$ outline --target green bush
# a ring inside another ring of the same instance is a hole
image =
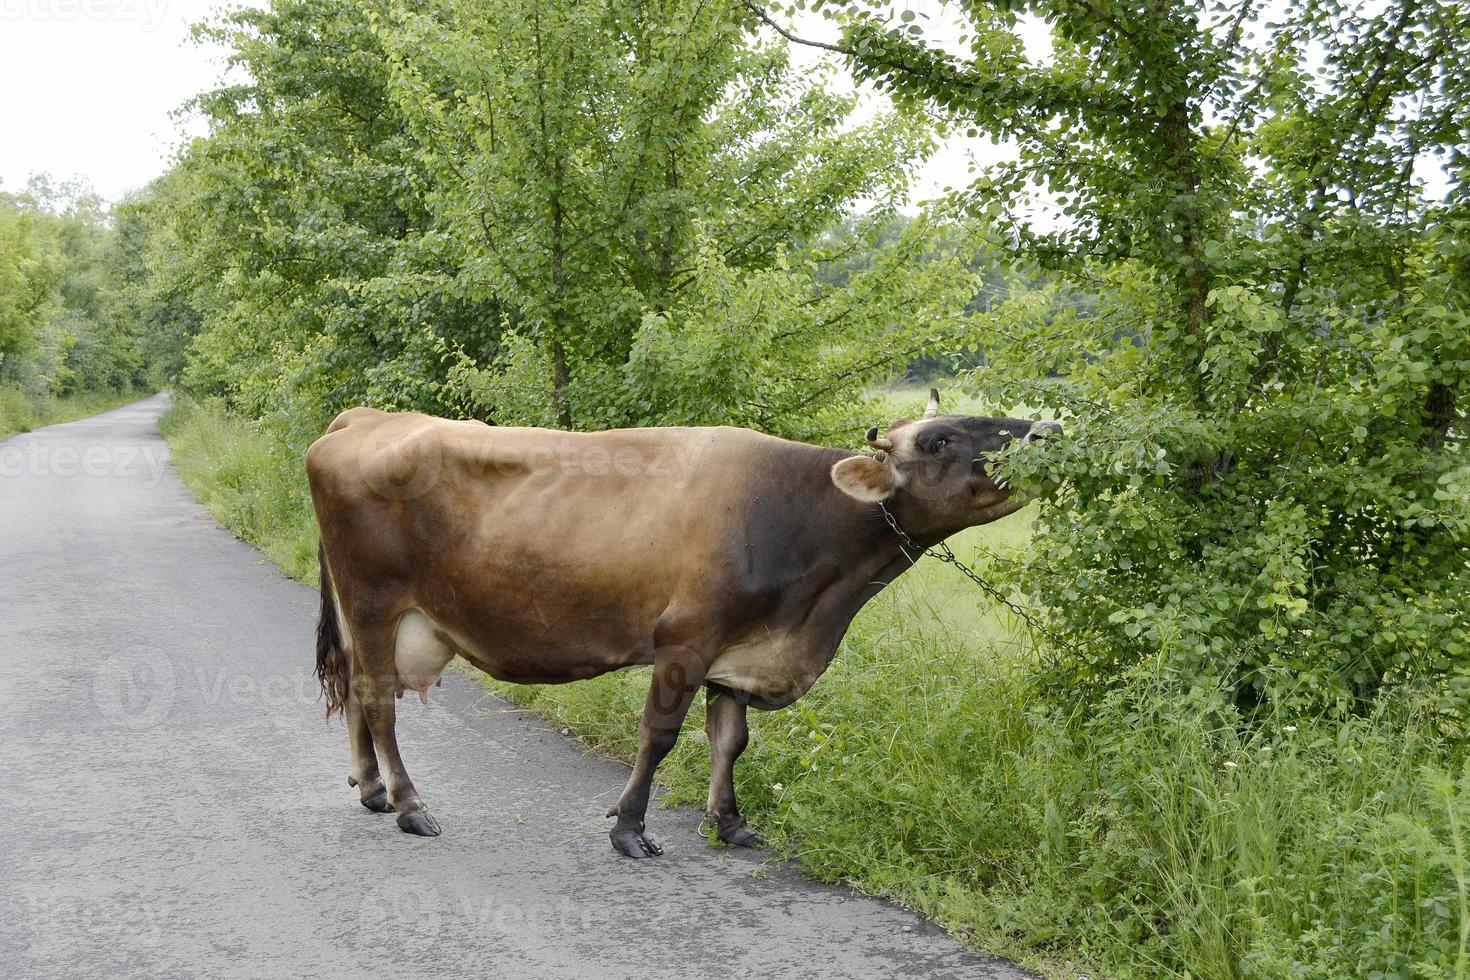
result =
[[[24,392],[14,388],[0,387],[0,438],[5,438],[14,433],[28,431],[36,426],[38,415],[34,405]]]
[[[1183,686],[1224,684],[1246,725],[1280,710],[1340,718],[1377,712],[1382,698],[1406,699],[1435,714],[1446,745],[1470,733],[1470,475],[1465,408],[1470,390],[1470,173],[1459,132],[1443,122],[1470,114],[1462,51],[1470,22],[1462,4],[1390,0],[1370,5],[1239,6],[1224,30],[1214,2],[1094,5],[1040,0],[989,0],[961,6],[968,51],[875,1],[847,0],[839,17],[854,72],[971,130],[1018,144],[1015,158],[989,168],[952,204],[969,217],[1012,222],[1011,250],[1055,274],[1044,288],[1012,293],[967,338],[986,364],[972,379],[994,404],[1034,404],[1068,420],[1069,440],[1012,470],[1018,482],[1059,491],[1045,513],[1041,548],[1012,578],[1058,621],[1053,697],[1102,697],[1140,667],[1165,669]],[[1035,60],[1016,18],[1022,12],[1053,27],[1050,57]],[[1035,221],[1036,187],[1046,187],[1062,220]],[[1433,181],[1414,177],[1430,158],[1442,165]]]

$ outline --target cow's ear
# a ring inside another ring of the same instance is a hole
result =
[[[893,495],[900,485],[899,475],[886,460],[867,455],[857,455],[841,460],[832,467],[831,478],[834,484],[846,494],[860,501],[874,503],[885,501]]]

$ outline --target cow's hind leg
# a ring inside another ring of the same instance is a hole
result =
[[[704,665],[689,647],[664,648],[656,655],[652,681],[639,731],[639,751],[628,783],[616,804],[607,812],[609,817],[616,816],[617,820],[610,834],[613,848],[628,857],[643,858],[661,855],[662,849],[644,834],[646,812],[655,770],[674,745],[684,718],[703,680]]]
[[[441,829],[416,790],[403,764],[396,739],[396,699],[398,680],[394,657],[394,630],[391,624],[384,628],[353,629],[357,657],[355,668],[360,669],[363,680],[355,687],[382,773],[388,801],[397,813],[396,822],[404,832],[421,836],[437,836]]]
[[[351,756],[351,766],[348,783],[359,790],[360,801],[365,808],[379,813],[392,812],[393,808],[389,801],[385,783],[381,777],[369,727],[354,683],[350,684],[345,709]]]
[[[711,779],[705,819],[715,828],[720,839],[733,845],[745,847],[757,847],[765,844],[761,836],[747,825],[738,808],[733,781],[734,764],[748,744],[747,702],[730,689],[710,683],[706,688],[706,724],[711,760]]]

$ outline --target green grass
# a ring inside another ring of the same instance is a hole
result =
[[[912,419],[920,417],[927,404],[930,388],[936,388],[941,393],[941,413],[982,416],[998,415],[1019,418],[1033,418],[1050,417],[1049,413],[1040,413],[1024,405],[1001,407],[989,403],[974,394],[963,390],[950,381],[939,381],[932,384],[902,381],[872,391],[889,418],[873,420],[877,422],[891,421],[901,417]]]
[[[941,394],[941,412],[946,414],[985,415],[999,414],[994,406],[988,405],[974,395],[963,392],[946,383],[922,384],[903,381],[886,386],[873,392],[893,417],[919,418],[926,407],[930,388],[937,387]]]
[[[0,387],[0,439],[41,427],[74,420],[114,409],[146,396],[147,392],[129,391],[89,391],[61,397],[48,396],[36,398],[14,388]]]
[[[245,421],[227,415],[218,402],[198,402],[180,394],[161,420],[160,428],[172,451],[173,461],[184,480],[220,523],[261,550],[282,572],[301,581],[316,585],[317,536],[301,455],[283,447],[258,428]]]
[[[1282,717],[1253,732],[1229,722],[1218,692],[1180,688],[1162,669],[1146,664],[1112,699],[1083,710],[1037,685],[1027,643],[956,571],[926,560],[874,600],[858,617],[831,668],[806,697],[781,712],[752,712],[753,739],[737,770],[737,789],[750,822],[811,875],[912,904],[969,943],[1058,976],[1201,977],[1470,977],[1470,887],[1463,829],[1470,812],[1470,773],[1446,762],[1434,734],[1403,715],[1335,723]],[[313,580],[314,537],[298,452],[283,452],[260,429],[182,398],[164,422],[181,473],[217,516],[299,579]],[[564,686],[519,687],[486,681],[491,688],[577,732],[592,748],[631,759],[648,673],[637,669]],[[702,805],[709,771],[699,706],[660,773],[668,802]],[[956,539],[958,554],[1029,547],[1029,526],[1024,512]]]

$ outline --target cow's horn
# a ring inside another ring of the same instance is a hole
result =
[[[891,439],[878,437],[878,426],[870,426],[866,433],[866,440],[868,444],[878,449],[891,451],[893,447]]]
[[[939,394],[936,388],[931,388],[930,393],[929,401],[924,413],[923,417],[927,419],[937,416],[939,409]]]

